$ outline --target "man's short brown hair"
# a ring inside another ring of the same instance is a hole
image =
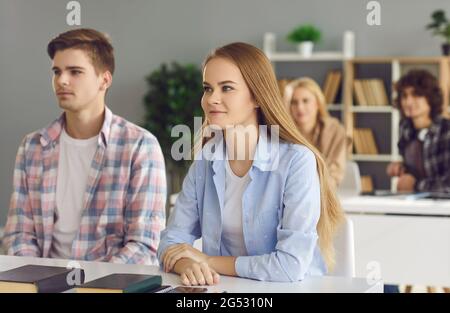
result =
[[[47,47],[47,53],[53,61],[56,52],[68,49],[79,49],[84,51],[88,54],[97,73],[109,70],[112,76],[113,72],[114,74],[115,64],[113,48],[109,39],[106,35],[93,29],[82,28],[68,31],[58,35],[58,36],[50,41]]]
[[[437,79],[429,71],[419,69],[415,69],[410,71],[405,75],[401,77],[399,81],[396,83],[395,88],[397,92],[397,97],[395,101],[396,106],[403,112],[401,108],[401,99],[402,95],[406,88],[412,87],[414,95],[418,96],[422,96],[426,98],[429,106],[430,106],[430,117],[433,119],[442,113],[443,99],[443,94]]]

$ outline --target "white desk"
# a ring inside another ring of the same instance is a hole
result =
[[[364,293],[362,292],[376,293],[383,292],[383,284],[380,282],[370,285],[363,278],[323,277],[310,277],[301,282],[291,283],[283,283],[263,282],[252,280],[225,276],[221,276],[220,284],[213,286],[208,286],[209,292],[219,292],[226,291],[230,293],[299,293],[318,292],[331,293],[335,292],[344,293]],[[85,282],[90,281],[109,274],[119,273],[157,274],[162,276],[163,284],[175,286],[180,284],[178,275],[161,272],[158,267],[154,266],[136,265],[127,265],[97,262],[90,262],[78,261],[85,272]],[[68,260],[5,256],[0,256],[0,272],[24,265],[31,264],[55,266],[67,266]]]
[[[427,199],[415,200],[407,200],[403,197],[395,196],[376,197],[372,196],[342,197],[341,202],[346,212],[354,223],[355,237],[356,276],[364,277],[367,272],[366,266],[372,261],[376,261],[380,266],[382,280],[387,283],[421,284],[431,286],[450,286],[450,200],[431,200]]]

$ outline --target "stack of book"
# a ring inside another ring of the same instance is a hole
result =
[[[353,85],[354,93],[356,102],[355,105],[366,106],[384,106],[389,105],[390,102],[383,82],[381,79],[355,79]]]
[[[354,149],[356,154],[363,154],[374,155],[378,154],[378,150],[372,130],[369,128],[355,128],[353,131],[353,135]]]
[[[78,293],[139,293],[160,292],[167,289],[171,289],[171,286],[162,286],[162,277],[159,275],[150,275],[121,273],[111,274],[86,283],[83,282],[85,277],[83,269],[68,269],[64,267],[33,265],[27,265],[0,273],[0,293],[57,293],[66,291],[72,289]]]

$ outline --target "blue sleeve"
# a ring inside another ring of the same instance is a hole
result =
[[[309,149],[303,147],[292,159],[290,166],[286,169],[288,173],[283,192],[283,210],[280,225],[277,230],[277,243],[274,252],[263,255],[238,257],[235,264],[237,274],[242,277],[260,280],[289,282],[302,280],[308,272],[314,257],[318,239],[316,228],[320,215],[320,185],[315,156]]]
[[[193,244],[193,242],[201,236],[200,221],[199,217],[198,204],[196,194],[195,179],[196,181],[195,167],[197,162],[194,162],[191,166],[183,182],[182,189],[177,198],[174,209],[169,217],[167,228],[161,232],[161,238],[157,253],[158,259],[161,265],[161,257],[166,249],[173,244],[186,243]]]

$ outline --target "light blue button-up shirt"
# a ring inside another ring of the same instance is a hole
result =
[[[319,248],[316,228],[320,215],[320,187],[315,156],[307,147],[283,142],[273,143],[261,131],[253,163],[249,171],[250,181],[243,195],[242,208],[243,236],[248,256],[237,256],[235,267],[237,274],[242,277],[268,281],[298,281],[309,275],[323,275],[327,270]],[[172,244],[187,243],[191,244],[201,236],[203,252],[211,256],[227,256],[221,240],[222,234],[223,214],[225,190],[225,144],[221,138],[214,142],[217,148],[211,157],[194,161],[185,179],[167,227],[162,233],[158,253],[160,264],[163,252]]]

